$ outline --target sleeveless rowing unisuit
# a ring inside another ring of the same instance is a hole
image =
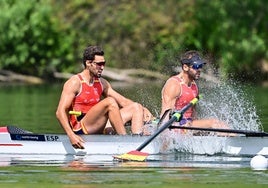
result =
[[[177,96],[175,103],[175,110],[179,110],[181,109],[189,103],[193,98],[197,97],[198,93],[198,88],[195,82],[193,81],[189,87],[187,84],[186,85],[182,79],[176,76],[171,77],[179,82],[179,87],[181,87],[181,92],[179,96]],[[183,115],[183,117],[180,123],[183,124],[185,124],[182,122],[188,119],[192,119],[193,111],[193,107],[192,107],[186,111]]]
[[[80,121],[89,110],[96,104],[101,100],[101,96],[103,92],[103,87],[101,82],[99,78],[94,78],[94,80],[93,84],[89,84],[84,80],[80,74],[76,75],[79,77],[81,85],[81,89],[80,91],[75,97],[72,103],[72,108],[69,110],[74,111],[81,112],[83,113],[79,116],[70,114],[69,116],[70,120],[70,124],[72,128],[73,131],[77,134],[88,134],[88,131]]]

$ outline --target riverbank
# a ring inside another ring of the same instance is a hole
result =
[[[112,81],[118,81],[128,83],[142,83],[146,81],[162,81],[167,79],[168,78],[166,75],[159,73],[142,69],[120,69],[110,68],[106,67],[102,75],[105,79]],[[36,84],[41,84],[49,82],[52,80],[66,80],[72,76],[74,74],[68,73],[66,73],[54,72],[48,80],[38,77],[29,75],[25,75],[17,73],[12,71],[6,70],[0,70],[0,82],[7,83],[15,83]]]
[[[153,71],[142,69],[118,69],[114,68],[106,67],[101,76],[110,81],[119,82],[123,85],[133,84],[137,83],[154,82],[163,82],[168,79],[169,75]],[[70,73],[54,72],[49,79],[46,79],[30,75],[25,75],[17,73],[12,71],[6,70],[0,70],[0,83],[11,83],[34,84],[42,84],[57,80],[58,81],[64,81],[71,77],[74,74]],[[202,73],[201,77],[207,81],[216,83],[220,82],[218,78],[208,71]],[[264,87],[268,87],[268,80],[264,80],[258,84]]]

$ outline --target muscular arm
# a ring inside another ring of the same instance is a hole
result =
[[[180,95],[181,89],[180,85],[177,80],[171,78],[167,80],[167,81],[162,89],[162,101],[161,116],[163,115],[166,110],[170,109],[174,109],[177,96],[179,96]]]
[[[64,84],[60,99],[56,112],[56,116],[61,125],[66,133],[69,137],[72,144],[73,145],[77,144],[78,143],[83,142],[80,137],[77,136],[72,130],[69,124],[68,113],[70,107],[71,107],[73,99],[74,99],[75,95],[79,92],[80,86],[80,82],[78,78],[74,76],[73,76]]]

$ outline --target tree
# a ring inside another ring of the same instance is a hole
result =
[[[72,51],[72,45],[74,34],[67,28],[54,16],[52,7],[47,1],[29,0],[1,0],[0,3],[1,10],[0,15],[0,54],[1,52],[0,61],[0,68],[15,70],[17,72],[40,76],[44,76],[57,69],[61,69],[62,70],[67,69],[70,64],[74,59]]]
[[[191,40],[187,43],[193,45],[200,49],[202,49],[213,55],[216,60],[217,65],[225,76],[226,77],[234,77],[241,80],[261,79],[256,77],[260,71],[260,62],[264,59],[268,59],[268,41],[267,34],[268,22],[266,21],[268,18],[268,11],[267,2],[264,0],[257,0],[253,1],[249,0],[239,1],[217,0],[212,1],[198,0],[195,5],[195,13],[193,17],[193,26],[189,33]]]
[[[1,0],[0,5],[1,9],[0,16],[0,54],[0,68],[6,68],[24,73],[42,76],[54,71],[71,72],[80,67],[82,52],[86,45],[100,45],[104,48],[108,66],[120,68],[142,68],[160,72],[170,73],[171,67],[178,66],[176,58],[181,52],[190,49],[203,51],[226,78],[232,77],[251,80],[256,76],[256,71],[260,70],[260,61],[268,60],[268,40],[267,33],[268,7],[265,0],[248,0],[240,1],[218,0],[209,1],[205,0],[171,0],[167,1],[159,0],[146,1],[140,0],[131,1],[121,0],[49,0],[45,1],[31,0]]]

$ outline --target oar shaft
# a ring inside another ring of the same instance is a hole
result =
[[[159,120],[159,123],[158,121],[157,126],[160,126],[165,118],[166,118],[167,114],[171,111],[171,109],[167,109]]]
[[[161,127],[151,136],[142,144],[135,150],[140,151],[145,147],[157,136],[166,129],[171,126],[173,122],[178,121],[180,120],[182,116],[185,112],[186,111],[192,106],[198,102],[199,97],[197,95],[197,97],[193,99],[190,103],[183,107],[180,111],[176,111],[169,120],[170,121],[167,121],[163,126],[159,126]]]
[[[181,129],[194,130],[203,131],[216,132],[233,133],[239,134],[243,134],[249,137],[251,136],[252,137],[259,137],[268,136],[268,133],[264,132],[259,132],[244,130],[225,129],[215,128],[206,128],[194,127],[178,126],[171,126],[168,128],[173,129]]]
[[[142,144],[135,150],[140,151],[145,147],[157,136],[167,128],[174,122],[177,120],[177,117],[173,116],[169,119],[169,121],[167,122],[162,126],[150,137]]]

